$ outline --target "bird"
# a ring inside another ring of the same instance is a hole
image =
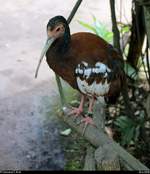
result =
[[[63,16],[60,15],[53,17],[48,21],[46,29],[47,33],[47,40],[45,45],[42,51],[39,62],[36,72],[35,77],[37,77],[39,67],[45,54],[47,63],[50,68],[73,88],[77,90],[81,93],[81,99],[80,104],[78,108],[72,108],[70,114],[78,116],[83,112],[83,108],[86,98],[90,99],[89,100],[89,105],[87,115],[82,120],[86,125],[90,124],[94,125],[93,118],[93,108],[95,101],[102,97],[103,97],[106,103],[115,103],[124,85],[125,78],[125,74],[123,69],[124,65],[124,62],[119,52],[111,44],[107,42],[102,38],[93,33],[87,32],[79,32],[70,34],[70,29],[66,19]]]

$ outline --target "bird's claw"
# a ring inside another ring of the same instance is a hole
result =
[[[78,116],[80,116],[83,111],[81,108],[78,108],[72,107],[72,111],[70,111],[67,115],[67,116],[74,115],[74,122],[76,120]]]
[[[92,118],[88,116],[87,116],[84,118],[79,122],[76,124],[78,125],[82,123],[85,123],[83,130],[82,135],[83,136],[88,125],[89,124],[95,126],[96,126]]]

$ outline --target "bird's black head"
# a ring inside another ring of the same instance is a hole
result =
[[[47,51],[53,47],[53,49],[51,50],[55,51],[55,53],[63,55],[68,50],[70,42],[70,31],[69,26],[66,20],[63,16],[56,16],[52,18],[51,18],[48,23],[47,26],[47,35],[48,37],[45,45],[41,53],[41,54],[38,66],[36,72],[35,77],[37,77],[38,71],[39,68],[42,60],[44,56],[47,52]]]
[[[61,40],[61,43],[59,43],[59,52],[65,52],[68,47],[70,40],[70,30],[68,24],[66,20],[63,16],[56,16],[52,18],[51,18],[48,23],[47,26],[47,34],[49,38],[54,38],[55,40],[59,38],[63,38]]]
[[[52,30],[61,24],[64,28],[68,27],[68,24],[66,20],[63,16],[56,16],[52,18],[51,18],[48,23],[47,25],[47,29],[48,31],[48,27],[51,31],[54,31]]]

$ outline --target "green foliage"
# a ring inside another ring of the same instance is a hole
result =
[[[119,116],[121,117],[118,117],[114,123],[118,128],[118,129],[121,133],[121,144],[124,145],[129,144],[132,139],[133,139],[135,128],[135,123],[130,119],[124,116]]]
[[[114,123],[118,128],[118,129],[121,134],[121,144],[124,145],[128,145],[132,142],[130,141],[137,142],[140,134],[140,128],[144,126],[144,116],[142,114],[137,118],[136,122],[125,116],[121,116],[116,119]]]
[[[79,20],[78,22],[84,27],[91,31],[97,35],[101,37],[105,40],[110,43],[112,43],[113,37],[113,33],[107,30],[107,27],[101,23],[101,22],[97,20],[95,16],[93,16],[93,24],[89,24],[85,22]]]
[[[76,161],[72,159],[73,160],[71,160],[67,163],[65,167],[65,171],[70,170],[78,170],[82,167],[81,166],[79,161]]]
[[[72,131],[72,132],[69,137],[67,137],[64,147],[64,149],[66,160],[65,169],[63,170],[68,171],[72,171],[76,170],[76,171],[80,170],[81,171],[83,167],[84,163],[84,157],[86,153],[86,147],[90,145],[89,144],[84,138],[79,136],[75,131]]]
[[[119,32],[123,35],[124,34],[130,32],[131,26],[126,24],[120,23],[118,23]]]

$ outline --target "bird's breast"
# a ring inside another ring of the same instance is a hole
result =
[[[76,78],[78,87],[82,93],[87,94],[85,95],[93,96],[97,97],[106,95],[109,91],[110,87],[110,82],[108,79],[110,72],[111,74],[111,69],[106,65],[101,62],[95,62],[97,63],[93,66],[89,65],[87,62],[83,62],[80,64],[78,64],[75,70]]]

